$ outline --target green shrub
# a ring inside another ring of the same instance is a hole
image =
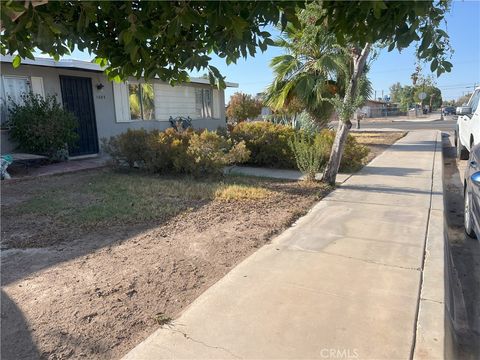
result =
[[[190,139],[186,154],[185,160],[181,167],[176,169],[181,172],[197,176],[212,174],[219,174],[223,172],[224,166],[235,163],[239,163],[247,161],[249,157],[249,152],[246,148],[245,143],[241,142],[233,145],[231,139],[228,140],[214,132],[205,130],[200,133],[193,133]]]
[[[164,131],[149,131],[143,130],[131,130],[109,139],[102,139],[103,150],[110,155],[114,165],[119,166],[139,167],[154,173],[166,173],[171,172],[187,174],[198,176],[214,174],[218,175],[222,172],[225,165],[247,161],[249,154],[244,142],[235,143],[231,140],[208,130],[199,131],[187,130],[180,133],[171,128]]]
[[[290,146],[295,157],[298,169],[303,173],[308,181],[315,181],[315,175],[323,168],[327,161],[330,148],[320,135],[314,137],[307,135],[297,135],[290,142]]]
[[[295,168],[296,164],[295,157],[289,144],[294,137],[296,133],[294,129],[288,126],[266,122],[242,122],[234,127],[231,132],[232,139],[237,142],[244,141],[247,148],[251,153],[248,164],[256,166],[261,166],[279,168]]]
[[[147,146],[147,159],[145,163],[146,170],[153,173],[166,173],[176,171],[181,168],[181,164],[184,160],[190,139],[193,133],[193,129],[189,129],[183,132],[179,132],[172,128],[169,128],[164,131],[152,131],[148,139]]]
[[[104,149],[111,157],[115,165],[120,165],[125,162],[129,167],[140,166],[145,164],[147,157],[147,145],[150,134],[145,129],[136,130],[128,129],[127,132],[115,137],[111,137],[109,141],[102,139]]]
[[[44,97],[30,93],[21,95],[22,100],[22,104],[13,103],[9,109],[9,118],[7,124],[10,129],[9,132],[10,137],[16,142],[21,150],[32,153],[45,155],[54,160],[58,159],[60,153],[66,154],[66,147],[73,147],[79,136],[75,131],[77,124],[77,120],[73,114],[63,109],[57,100],[55,96],[48,96]]]
[[[342,172],[351,172],[359,170],[364,164],[364,160],[369,153],[369,149],[365,146],[358,143],[354,137],[349,134],[346,142],[339,171]],[[328,160],[335,136],[335,131],[324,129],[316,136],[316,140],[325,144],[325,148],[328,149],[327,155],[327,162]]]
[[[242,122],[234,127],[229,134],[234,141],[245,141],[246,146],[251,154],[247,164],[254,166],[280,168],[298,168],[303,171],[298,165],[298,152],[296,156],[292,142],[297,143],[301,137],[305,141],[298,150],[306,156],[314,150],[309,148],[308,144],[314,145],[316,153],[322,148],[322,155],[320,161],[320,167],[323,167],[328,160],[336,132],[326,129],[319,132],[302,130],[296,130],[289,126],[264,122]],[[357,143],[354,137],[349,135],[348,137],[339,171],[357,171],[363,164],[364,158],[368,155],[369,149],[366,147]],[[301,167],[305,170],[305,160],[303,158]],[[312,162],[311,166],[316,167]]]

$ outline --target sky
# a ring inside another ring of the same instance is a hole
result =
[[[480,0],[471,1],[453,1],[451,10],[446,16],[446,24],[445,29],[449,35],[451,44],[454,52],[450,61],[453,65],[451,73],[443,74],[436,79],[437,85],[440,89],[444,100],[455,99],[472,90],[474,85],[480,86]],[[231,95],[238,91],[254,95],[263,91],[268,84],[273,80],[273,75],[269,64],[272,58],[283,53],[282,48],[270,47],[263,53],[259,52],[256,56],[245,59],[241,58],[234,64],[227,66],[223,59],[213,56],[211,64],[217,67],[228,82],[239,83],[238,88],[227,88],[225,94],[227,103]],[[411,84],[410,76],[414,71],[415,65],[414,44],[400,53],[396,50],[389,52],[385,49],[380,51],[378,58],[371,65],[369,76],[377,97],[388,94],[390,85],[399,81],[402,85]],[[92,59],[88,54],[75,51],[68,57],[83,60]],[[424,75],[430,74],[429,65],[424,65]],[[199,76],[205,72],[192,73],[192,76]],[[276,31],[269,28],[273,34]]]

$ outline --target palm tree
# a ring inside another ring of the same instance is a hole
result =
[[[299,15],[299,25],[288,24],[285,30],[284,35],[276,44],[286,49],[286,54],[277,57],[272,60],[272,65],[275,75],[274,82],[267,88],[267,102],[274,110],[283,107],[287,107],[292,99],[296,99],[302,102],[306,111],[321,125],[325,125],[335,109],[338,116],[339,122],[331,153],[323,174],[323,180],[334,186],[348,133],[352,125],[351,119],[356,109],[362,105],[371,95],[371,84],[365,74],[367,69],[366,61],[370,53],[371,44],[367,43],[361,48],[354,44],[340,45],[334,35],[328,32],[322,22],[322,11],[319,3],[310,3]]]
[[[320,125],[326,125],[335,109],[334,102],[335,97],[343,98],[345,94],[347,81],[352,70],[352,62],[348,49],[338,45],[334,36],[326,31],[323,26],[302,26],[296,27],[288,23],[281,39],[277,40],[276,45],[284,48],[286,53],[272,59],[271,63],[275,76],[274,81],[266,88],[266,103],[274,110],[288,109],[290,103],[301,103],[305,111]],[[360,83],[359,91],[363,98],[367,99],[371,92],[371,85],[365,75]],[[304,16],[304,21],[308,21]]]

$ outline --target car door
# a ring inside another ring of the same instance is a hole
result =
[[[470,152],[471,138],[473,133],[473,142],[477,143],[480,139],[478,120],[478,114],[474,119],[474,115],[476,112],[480,98],[480,89],[477,89],[473,94],[470,99],[466,106],[472,107],[472,113],[467,115],[459,115],[457,123],[458,125],[459,137],[461,144],[467,148]]]
[[[472,179],[467,179],[470,185],[468,190],[471,195],[471,203],[473,219],[477,227],[480,226],[480,184]],[[476,146],[471,153],[468,166],[467,176],[471,176],[476,173],[480,172],[480,146]]]
[[[470,129],[470,133],[473,138],[473,145],[480,143],[480,89],[477,89],[474,95],[471,99],[469,105],[472,109],[472,114],[471,118],[469,122]]]

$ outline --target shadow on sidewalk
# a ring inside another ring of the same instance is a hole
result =
[[[431,195],[429,194],[436,195],[441,195],[441,192],[433,192],[429,190],[419,190],[412,188],[396,188],[388,186],[388,187],[361,185],[350,185],[342,185],[341,189],[354,190],[377,193],[392,194],[390,195],[396,194],[400,194],[407,195],[411,194],[413,196],[420,194]]]
[[[418,168],[413,168],[405,167],[405,168],[385,166],[380,166],[368,165],[368,167],[364,167],[362,170],[355,174],[356,176],[361,175],[371,175],[394,176],[400,176],[402,177],[407,176],[418,175],[427,171]]]

